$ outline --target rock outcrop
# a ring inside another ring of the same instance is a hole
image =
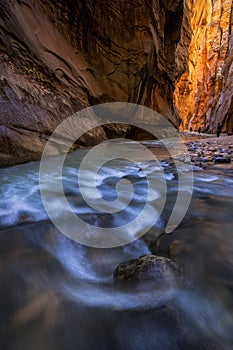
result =
[[[233,63],[232,44],[233,46],[232,22],[233,0],[188,0],[190,11],[191,26],[193,34],[190,46],[190,51],[187,70],[182,76],[176,87],[175,96],[175,103],[181,118],[180,130],[184,130],[191,127],[195,130],[201,129],[201,131],[208,130],[215,133],[217,123],[222,122],[224,131],[232,131],[233,123],[233,89],[232,85]]]
[[[1,55],[0,70],[1,76],[0,97],[1,101],[0,138],[0,152],[1,164],[9,164],[39,158],[47,139],[56,126],[69,115],[87,106],[114,101],[126,101],[140,104],[150,107],[166,116],[174,125],[178,126],[179,118],[173,104],[173,93],[176,81],[185,70],[191,36],[187,3],[180,0],[126,1],[75,0],[71,1],[63,0],[56,1],[46,0],[31,1],[12,0],[10,1],[1,1],[0,14],[0,41]],[[87,145],[97,142],[99,138],[107,137],[105,130],[97,130],[87,138]]]

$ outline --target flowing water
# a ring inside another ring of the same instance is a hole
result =
[[[42,204],[38,179],[39,163],[35,162],[15,166],[0,170],[0,273],[0,295],[1,349],[24,350],[114,349],[118,350],[171,349],[232,349],[233,339],[233,245],[232,227],[233,223],[233,178],[231,170],[214,169],[206,171],[196,168],[193,199],[184,220],[172,234],[165,234],[164,229],[167,218],[174,205],[178,185],[175,170],[164,160],[162,163],[168,188],[166,207],[161,217],[153,228],[143,237],[125,246],[109,249],[91,248],[72,241],[58,231],[50,221]],[[126,288],[114,282],[114,270],[120,262],[151,253],[166,256],[172,255],[173,259],[182,267],[183,283],[167,287],[143,282],[138,286],[130,286]],[[143,191],[147,191],[145,173],[157,175],[158,166],[154,161],[136,164],[122,158],[105,165],[99,173],[98,181],[102,196],[111,200],[116,197],[116,182],[123,177],[133,182],[135,193],[133,201],[125,213],[126,219],[132,219],[143,206]],[[78,150],[68,156],[63,173],[63,186],[71,207],[83,220],[107,227],[120,224],[121,217],[101,214],[86,204],[82,198],[77,183],[77,170],[86,151]],[[55,169],[46,175],[47,188],[53,195],[51,204],[54,208],[54,215],[63,216],[63,209],[59,197],[53,184],[57,174]]]

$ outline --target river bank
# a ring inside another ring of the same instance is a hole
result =
[[[220,165],[225,168],[232,169],[233,167],[232,161],[233,159],[233,136],[223,135],[219,137],[207,137],[209,138],[202,137],[194,141],[190,140],[185,142],[186,146],[187,146],[190,153],[191,161],[196,165],[200,165],[205,167],[205,165],[210,166],[217,167]]]
[[[178,153],[176,158],[182,162],[186,162],[191,161],[192,164],[200,169],[206,169],[210,168],[215,169],[233,169],[233,136],[222,135],[219,137],[210,134],[207,136],[206,134],[190,133],[185,132],[180,134],[181,139],[186,146],[189,154],[190,160],[187,159],[187,154],[182,151]],[[171,155],[164,146],[160,143],[152,143],[147,146],[153,153],[159,161],[169,161],[169,164],[172,168],[174,164]]]

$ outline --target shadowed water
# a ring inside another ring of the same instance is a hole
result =
[[[13,350],[94,349],[128,350],[151,349],[231,349],[233,341],[233,239],[232,234],[233,218],[232,214],[233,206],[233,177],[231,171],[214,170],[204,171],[196,169],[193,200],[187,214],[179,227],[171,235],[164,234],[164,227],[174,205],[177,192],[177,182],[175,170],[166,162],[162,162],[168,188],[168,194],[165,209],[161,217],[146,236],[128,245],[112,249],[100,249],[83,246],[70,240],[59,232],[49,221],[40,197],[38,178],[39,163],[35,162],[0,170],[1,185],[0,194],[0,296],[1,348]],[[146,173],[157,175],[158,167],[153,161],[137,164],[121,159],[108,163],[99,172],[97,182],[104,199],[113,200],[116,196],[116,182],[122,178],[128,179],[134,186],[134,196],[129,206],[122,215],[102,214],[88,206],[81,197],[77,181],[77,170],[85,151],[77,151],[68,157],[64,170],[64,190],[70,205],[77,215],[94,225],[108,227],[120,225],[122,220],[132,220],[143,207],[145,193],[147,192]],[[183,275],[182,283],[173,284],[169,287],[145,281],[137,286],[124,287],[115,283],[113,277],[114,271],[119,262],[151,253],[170,256],[182,267]],[[54,184],[56,169],[47,174],[47,188],[53,195],[54,215],[62,216],[63,212]],[[159,195],[159,188],[154,191]]]

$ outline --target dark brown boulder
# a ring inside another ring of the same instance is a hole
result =
[[[175,281],[180,274],[180,269],[175,262],[168,258],[160,256],[150,255],[144,255],[137,259],[133,259],[123,262],[116,268],[115,273],[115,281],[136,282],[152,281],[156,283],[160,283],[164,281],[168,281],[170,282]]]

